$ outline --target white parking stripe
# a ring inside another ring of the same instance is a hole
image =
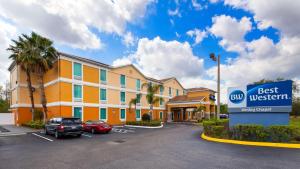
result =
[[[87,137],[91,138],[92,136],[84,134],[81,135]]]
[[[44,139],[52,142],[53,140],[50,139],[42,136],[35,133],[31,133],[36,136]]]

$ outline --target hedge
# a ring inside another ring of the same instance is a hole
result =
[[[231,139],[247,141],[276,142],[287,142],[300,141],[300,128],[298,128],[291,126],[273,126],[265,127],[261,125],[250,124],[248,125],[237,125],[229,129],[228,126],[228,120],[211,120],[209,121],[204,121],[203,124],[204,129],[204,133],[209,136],[219,138],[227,138]]]
[[[127,125],[131,125],[144,126],[160,126],[161,125],[161,121],[130,121],[126,122]]]
[[[24,126],[36,129],[41,129],[45,127],[44,123],[42,122],[44,121],[31,121],[29,122],[28,122],[24,124],[21,124]]]

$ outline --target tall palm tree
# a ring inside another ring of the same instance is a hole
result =
[[[44,121],[46,121],[48,115],[47,102],[45,93],[44,82],[44,76],[46,72],[52,68],[54,63],[57,59],[58,55],[57,52],[53,46],[53,42],[52,41],[33,32],[32,31],[31,36],[32,37],[25,36],[26,39],[30,45],[31,46],[31,50],[30,54],[34,57],[35,61],[35,70],[37,73],[40,92],[40,97],[44,115]]]
[[[150,82],[142,84],[142,88],[146,87],[147,89],[147,93],[146,97],[147,101],[150,106],[150,110],[149,114],[151,112],[152,114],[153,110],[153,105],[154,105],[160,102],[161,101],[163,101],[163,98],[155,96],[156,93],[158,93],[160,88],[164,86],[163,85],[157,84],[153,84]]]
[[[13,44],[14,45],[10,45],[8,49],[6,49],[12,53],[9,57],[11,59],[15,62],[17,66],[20,66],[22,70],[26,73],[26,78],[29,95],[31,103],[31,108],[32,118],[33,118],[35,107],[34,103],[33,90],[31,78],[31,73],[33,72],[35,65],[35,59],[33,55],[31,55],[30,45],[26,39],[27,36],[23,34],[21,35],[23,36],[19,36],[18,40],[12,40]]]

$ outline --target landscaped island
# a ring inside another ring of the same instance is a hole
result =
[[[273,126],[265,127],[261,125],[250,124],[248,125],[237,125],[233,127],[229,127],[229,120],[214,120],[204,121],[203,124],[204,130],[204,134],[207,136],[224,139],[240,140],[244,141],[267,142],[275,142],[296,143],[300,143],[300,126],[296,124],[300,124],[300,119],[295,118],[291,118],[290,126]]]

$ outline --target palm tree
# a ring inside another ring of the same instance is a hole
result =
[[[57,59],[58,55],[57,52],[53,46],[53,42],[52,41],[33,32],[32,31],[31,36],[32,37],[25,36],[26,39],[31,47],[31,51],[29,55],[33,56],[35,60],[35,69],[37,73],[40,92],[40,97],[44,115],[44,123],[46,120],[48,115],[47,102],[45,93],[44,82],[44,76],[46,72],[52,68],[54,63]]]
[[[142,86],[142,88],[147,87],[147,93],[146,97],[147,101],[150,106],[150,112],[153,112],[153,105],[159,102],[159,101],[163,101],[163,98],[155,96],[156,92],[157,94],[159,90],[163,86],[159,84],[153,84],[150,82],[146,83],[145,82]]]
[[[129,103],[129,112],[131,112],[132,105],[134,105],[136,111],[137,104],[140,102],[141,94],[137,94],[136,98],[131,99]]]
[[[23,34],[21,35],[23,36],[19,36],[18,40],[13,40],[11,41],[15,44],[9,46],[8,51],[11,51],[12,54],[8,57],[11,59],[16,63],[16,65],[20,66],[22,70],[26,73],[26,78],[29,95],[31,103],[31,107],[32,117],[33,118],[35,107],[34,103],[34,99],[33,94],[34,88],[32,87],[31,74],[33,72],[35,65],[35,60],[34,56],[30,54],[31,52],[30,45],[26,39],[27,36]]]

